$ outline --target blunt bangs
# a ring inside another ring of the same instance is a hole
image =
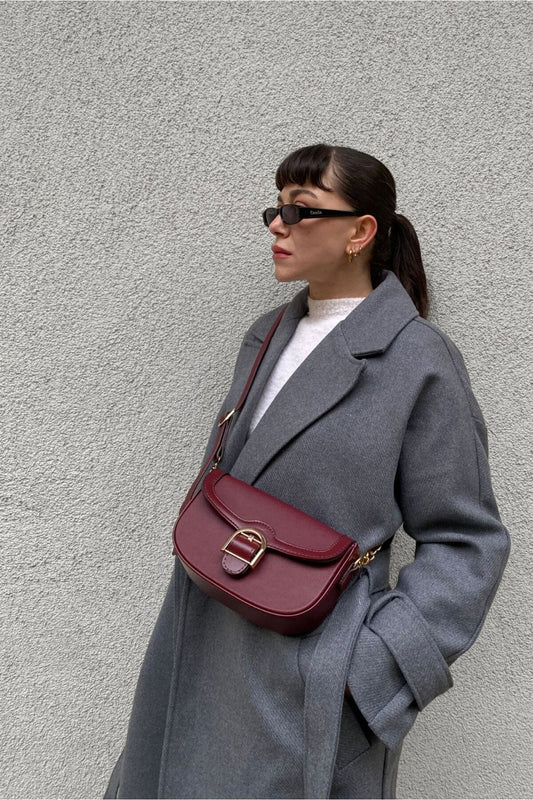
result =
[[[302,185],[308,182],[319,188],[327,191],[333,188],[324,184],[322,179],[331,162],[334,150],[332,146],[324,144],[319,144],[299,149],[288,155],[279,166],[276,172],[275,178],[276,186],[280,192],[285,185],[293,183],[298,185]]]

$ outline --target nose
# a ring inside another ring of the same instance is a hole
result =
[[[274,235],[279,235],[284,236],[288,235],[288,226],[283,221],[279,212],[274,219],[268,227],[270,232]]]

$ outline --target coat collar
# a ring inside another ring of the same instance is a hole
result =
[[[278,393],[252,433],[248,436],[252,415],[270,374],[281,353],[290,340],[300,320],[307,311],[308,286],[293,297],[270,343],[243,407],[230,431],[222,468],[227,470],[231,466],[232,475],[252,484],[270,460],[293,438],[336,404],[353,389],[365,367],[365,357],[384,352],[404,326],[417,315],[417,310],[400,282],[392,272],[386,271],[383,280],[354,310],[325,337],[301,364]],[[273,322],[273,315],[269,314],[255,326],[247,363],[243,365],[243,385],[259,348]]]
[[[385,269],[383,281],[339,324],[353,356],[359,357],[382,353],[386,350],[402,329],[414,318],[418,316],[418,312],[410,297],[395,274]]]
[[[358,357],[385,352],[388,347],[403,327],[415,317],[418,316],[418,312],[410,297],[395,274],[388,270],[383,270],[384,276],[380,284],[341,322],[340,326],[352,355]],[[297,320],[292,331],[293,332],[299,320],[308,312],[308,287],[306,286],[293,297],[288,306],[283,318],[285,322]],[[272,320],[263,318],[254,333],[259,342],[263,341],[269,329]]]

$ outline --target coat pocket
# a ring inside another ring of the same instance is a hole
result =
[[[348,766],[371,747],[372,741],[376,738],[368,726],[363,716],[359,710],[353,698],[347,696],[344,700],[342,712],[339,743],[336,761],[336,769],[341,770]]]
[[[335,765],[338,772],[349,765],[367,750],[376,738],[372,732],[353,698],[346,695],[343,701],[341,721],[339,743]],[[308,677],[310,666],[314,651],[318,642],[318,636],[308,635],[300,639],[298,650],[298,666],[301,679],[304,688]]]

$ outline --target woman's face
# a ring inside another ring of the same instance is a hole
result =
[[[298,280],[304,280],[317,287],[326,287],[344,283],[347,277],[353,272],[354,266],[348,260],[348,252],[352,239],[357,232],[359,216],[347,217],[312,219],[304,219],[293,225],[286,225],[278,214],[268,228],[275,238],[272,248],[276,279],[283,282]],[[350,205],[336,190],[327,191],[309,183],[303,185],[291,184],[284,186],[278,198],[278,206],[291,203],[312,208],[343,210],[353,210]],[[332,184],[327,178],[323,182],[328,186]]]

